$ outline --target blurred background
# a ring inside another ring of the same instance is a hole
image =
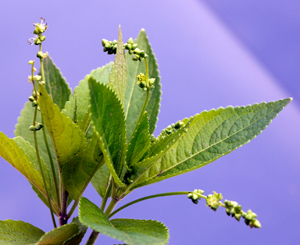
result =
[[[124,200],[123,204],[143,196],[170,191],[191,191],[195,189],[203,189],[207,195],[213,191],[221,192],[225,198],[239,202],[245,210],[251,209],[258,214],[263,229],[250,229],[245,224],[227,216],[224,209],[214,212],[205,206],[203,199],[196,206],[184,196],[170,197],[149,200],[131,207],[119,213],[117,217],[160,220],[170,229],[170,245],[193,244],[299,244],[300,167],[299,162],[300,114],[299,105],[300,85],[299,81],[300,71],[300,2],[296,0],[251,0],[163,0],[141,1],[133,0],[121,1],[113,0],[69,1],[41,1],[1,0],[0,5],[0,72],[1,76],[0,89],[0,130],[10,137],[14,137],[14,128],[21,110],[31,92],[32,85],[28,83],[27,77],[30,73],[29,59],[36,59],[37,47],[28,45],[27,41],[32,35],[33,27],[32,22],[40,22],[40,16],[50,25],[45,34],[47,38],[43,45],[43,51],[48,51],[53,60],[60,69],[72,89],[92,70],[109,62],[115,58],[102,52],[101,39],[116,40],[119,23],[122,27],[123,41],[137,37],[141,28],[145,28],[159,65],[163,93],[159,118],[155,135],[170,124],[205,110],[232,105],[244,105],[290,97],[295,98],[279,115],[265,131],[250,143],[203,168],[135,191]],[[27,221],[45,231],[53,229],[49,212],[33,191],[24,177],[1,158],[0,163],[0,220],[10,219]],[[91,185],[83,195],[99,205],[101,200]],[[115,244],[119,242],[101,235],[96,244]]]

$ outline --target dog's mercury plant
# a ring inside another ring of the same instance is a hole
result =
[[[241,218],[249,227],[261,228],[257,215],[250,210],[246,211],[235,201],[223,200],[222,194],[214,192],[206,196],[203,190],[186,191],[163,193],[140,198],[116,209],[117,204],[134,190],[205,166],[248,142],[262,132],[289,102],[291,98],[270,102],[238,107],[229,107],[210,110],[172,124],[162,131],[158,137],[153,136],[156,125],[160,104],[161,89],[159,73],[156,59],[149,44],[146,32],[142,29],[135,42],[131,37],[124,45],[120,27],[117,41],[102,40],[103,51],[116,56],[114,61],[93,71],[82,80],[72,93],[64,78],[47,53],[42,52],[42,45],[46,38],[44,34],[48,26],[43,18],[40,23],[34,23],[33,37],[28,42],[39,47],[37,55],[40,65],[40,73],[36,74],[35,61],[29,61],[31,72],[29,79],[33,86],[32,94],[21,113],[15,131],[16,138],[10,139],[0,132],[0,155],[25,176],[38,196],[49,209],[54,229],[46,233],[38,228],[28,223],[10,220],[0,221],[0,244],[80,244],[88,228],[93,230],[85,244],[94,244],[101,233],[131,245],[154,244],[167,244],[169,236],[168,230],[162,223],[151,220],[113,219],[114,215],[123,209],[136,203],[152,198],[180,195],[185,195],[196,205],[201,198],[206,200],[206,206],[215,211],[222,206],[227,215],[233,217],[239,222]],[[103,200],[98,206],[82,196],[90,181]],[[70,222],[70,218],[79,204],[79,215]]]

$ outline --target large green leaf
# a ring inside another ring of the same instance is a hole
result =
[[[263,103],[239,107],[234,107],[220,108],[216,110],[205,111],[195,117],[189,128],[188,132],[151,168],[140,178],[139,183],[134,187],[139,187],[160,181],[202,167],[231,152],[241,146],[247,143],[261,133],[287,104],[292,100],[289,98],[275,102]]]
[[[31,102],[26,102],[25,105],[24,109],[21,111],[21,115],[18,119],[18,123],[15,130],[15,135],[18,136],[22,137],[25,141],[27,141],[33,146],[35,145],[34,141],[33,132],[28,130],[29,126],[32,125],[34,114],[34,107],[31,106]],[[40,155],[44,160],[48,167],[48,169],[51,169],[51,166],[44,139],[42,130],[36,132],[37,139],[39,150]],[[56,177],[57,180],[58,178],[58,168],[54,150],[52,145],[50,136],[46,130],[47,139],[55,169]],[[38,110],[36,121],[42,123],[41,114]]]
[[[66,113],[66,116],[70,118],[74,121],[77,122],[82,131],[87,134],[90,129],[90,136],[92,135],[91,118],[90,119],[89,108],[90,102],[89,91],[88,78],[90,77],[94,78],[98,82],[107,84],[112,70],[113,62],[111,62],[106,65],[97,69],[91,71],[90,75],[85,76],[85,77],[74,90],[74,94],[71,95],[70,100],[66,103],[65,108],[62,112]]]
[[[100,168],[104,161],[101,161],[103,157],[101,150],[98,145],[98,140],[96,134],[94,135],[84,151],[80,152],[77,156],[72,158],[72,161],[70,161],[62,167],[62,176],[65,188],[69,193],[74,200],[78,200],[84,191],[91,180],[96,171]]]
[[[129,167],[135,165],[143,156],[149,148],[150,146],[150,141],[149,126],[147,112],[145,112],[142,117],[140,122],[137,126],[137,127],[134,133],[133,131],[133,136],[130,141],[128,147],[128,149],[126,159],[127,162]]]
[[[0,221],[0,245],[28,245],[33,244],[39,240],[44,234],[44,232],[38,228],[28,223],[22,221],[6,220],[4,221]]]
[[[29,142],[25,141],[22,137],[17,137],[13,139],[23,151],[27,156],[30,162],[33,164],[34,168],[40,172],[40,168],[38,162],[36,152],[33,146],[31,146]],[[59,214],[60,207],[58,206],[56,196],[55,188],[53,184],[53,179],[46,164],[44,162],[43,158],[40,158],[41,163],[46,182],[47,188],[49,191],[50,189],[52,207],[53,207],[57,215]],[[42,195],[44,196],[40,199],[42,199],[44,203],[48,206],[48,200],[46,195],[35,188],[34,190],[36,191],[39,196]]]
[[[125,94],[124,105],[124,109],[126,121],[126,125],[127,137],[128,141],[131,137],[134,129],[137,122],[146,97],[146,92],[137,85],[137,76],[141,73],[145,73],[145,66],[144,62],[133,61],[131,56],[127,52],[126,56],[127,66],[127,85]],[[150,97],[146,109],[148,113],[150,129],[150,135],[154,132],[156,126],[157,118],[159,112],[161,91],[161,87],[159,74],[157,62],[150,45],[144,29],[142,29],[139,35],[135,41],[136,44],[138,44],[138,48],[145,51],[148,56],[147,60],[149,68],[149,78],[155,78],[155,88],[150,90]]]
[[[65,244],[66,241],[71,241],[69,240],[80,233],[80,231],[79,227],[77,223],[69,223],[71,224],[67,224],[54,229],[49,232],[45,233],[35,244],[36,245],[61,245]]]
[[[83,197],[80,201],[79,214],[79,218],[82,223],[87,226],[103,234],[122,241],[127,243],[131,245],[159,245],[166,244],[169,238],[168,229],[161,223],[156,221],[150,220],[119,219],[116,219],[109,221],[105,214],[94,204],[87,199]]]
[[[105,84],[97,83],[95,79],[90,78],[89,81],[91,104],[91,114],[93,123],[100,143],[100,147],[104,156],[105,162],[108,166],[113,177],[118,186],[125,186],[119,178],[121,175],[125,166],[125,153],[127,149],[124,112],[123,111],[122,106],[115,93]]]
[[[65,104],[69,99],[70,93],[71,95],[71,90],[66,82],[65,78],[62,75],[60,71],[53,62],[49,55],[48,54],[48,58],[43,59],[43,64],[45,77],[46,87],[47,92],[49,93],[54,103],[58,105],[61,111],[64,108]]]
[[[66,117],[65,114],[61,113],[59,108],[52,100],[45,90],[44,86],[39,86],[39,97],[38,101],[44,120],[44,122],[50,134],[52,142],[55,152],[58,163],[60,168],[71,163],[74,157],[78,156],[80,152],[84,150],[86,146],[85,136],[78,126],[74,123],[73,123],[71,119]]]
[[[127,67],[126,63],[125,54],[123,43],[123,40],[121,30],[121,26],[119,26],[117,49],[117,51],[115,57],[115,61],[113,67],[112,66],[112,71],[110,75],[108,86],[112,88],[115,92],[121,102],[122,106],[123,105],[127,82]]]
[[[9,139],[6,135],[1,132],[0,133],[0,156],[4,158],[7,161],[27,178],[29,182],[33,185],[41,192],[46,196],[46,192],[40,172],[35,167],[29,160],[27,156],[24,152],[13,139]]]

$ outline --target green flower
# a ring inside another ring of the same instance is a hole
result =
[[[211,195],[213,194],[208,195],[206,200],[207,204],[207,206],[214,210],[215,211],[217,210],[220,205],[220,201],[224,198],[223,197],[221,193],[212,192],[215,194]]]

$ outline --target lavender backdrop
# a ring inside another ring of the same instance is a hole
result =
[[[136,191],[123,201],[125,203],[140,197],[161,192],[202,189],[208,194],[214,190],[222,193],[225,198],[238,201],[246,210],[250,208],[257,213],[263,229],[251,229],[228,217],[222,208],[215,213],[207,208],[203,200],[196,206],[184,197],[173,197],[149,200],[120,212],[119,217],[146,219],[154,219],[164,222],[170,230],[170,244],[254,244],[297,244],[300,238],[299,227],[300,178],[299,155],[300,122],[299,99],[299,60],[300,18],[299,14],[300,2],[295,0],[251,1],[196,0],[182,1],[177,0],[127,1],[35,1],[13,1],[3,0],[0,4],[0,40],[1,60],[0,105],[1,125],[0,130],[10,137],[14,137],[13,131],[21,110],[32,89],[26,77],[31,72],[27,61],[35,58],[37,48],[26,43],[33,29],[32,22],[38,22],[40,17],[45,17],[50,27],[46,33],[47,39],[43,46],[49,53],[73,89],[83,77],[93,69],[103,65],[114,58],[102,53],[101,38],[116,39],[118,27],[121,23],[124,40],[136,36],[141,28],[145,28],[159,63],[163,87],[162,104],[156,134],[171,123],[204,110],[229,105],[245,105],[257,102],[275,100],[292,96],[294,100],[257,139],[228,155],[201,169]],[[0,220],[13,219],[29,222],[45,231],[52,229],[49,212],[31,189],[26,179],[5,161],[0,158]],[[84,195],[97,204],[100,199],[91,186]],[[113,244],[118,242],[102,236],[96,244]]]

